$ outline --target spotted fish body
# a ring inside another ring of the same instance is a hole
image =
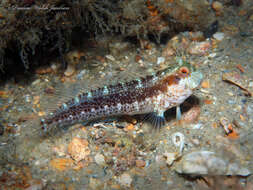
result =
[[[50,129],[50,126],[57,126],[70,125],[86,121],[95,120],[101,118],[114,116],[127,115],[146,114],[147,118],[151,118],[152,125],[160,127],[164,122],[163,114],[168,109],[179,105],[184,102],[184,100],[190,96],[195,88],[199,85],[203,77],[201,72],[195,70],[193,66],[187,63],[176,64],[163,70],[151,75],[124,83],[119,83],[115,85],[106,86],[84,93],[80,94],[69,101],[62,104],[60,108],[50,114],[45,118],[41,120],[42,128],[46,130]]]

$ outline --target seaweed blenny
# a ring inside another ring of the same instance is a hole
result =
[[[165,124],[164,112],[168,109],[173,107],[177,107],[177,118],[180,118],[180,105],[192,94],[194,89],[198,87],[202,80],[203,74],[192,65],[182,61],[180,62],[169,66],[165,69],[148,76],[140,78],[124,83],[119,83],[115,85],[111,85],[89,91],[81,94],[64,103],[57,109],[41,120],[41,126],[44,131],[48,131],[53,126],[65,126],[103,118],[124,115],[129,115],[144,114],[154,127],[160,127]]]

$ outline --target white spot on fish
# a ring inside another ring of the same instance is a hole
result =
[[[74,97],[76,98],[74,99],[76,104],[80,103],[79,102],[79,98],[78,97]]]
[[[64,103],[63,102],[62,107],[64,110],[68,108],[66,107],[68,107],[66,103]]]
[[[109,92],[108,88],[106,87],[108,86],[104,86],[103,93],[105,95],[107,95]]]
[[[136,101],[133,103],[135,108],[136,108],[136,111],[139,111],[139,105],[137,101]]]
[[[138,83],[137,88],[142,88],[142,83],[140,79],[137,79]]]
[[[120,103],[117,104],[117,109],[120,110],[121,110],[122,104]]]
[[[92,97],[92,93],[90,92],[89,91],[87,97],[90,98]]]

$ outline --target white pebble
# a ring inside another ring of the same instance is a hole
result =
[[[192,125],[192,129],[201,129],[202,125],[203,124],[200,123]]]
[[[110,55],[106,55],[105,57],[110,60],[113,61],[117,60],[113,57],[115,56]]]
[[[105,164],[105,160],[103,155],[98,153],[97,155],[96,153],[94,160],[95,158],[95,162],[99,165],[104,165]]]
[[[157,60],[157,64],[159,65],[165,62],[165,58],[163,57],[158,57]]]
[[[75,70],[74,66],[73,66],[69,64],[67,68],[64,73],[65,76],[69,77],[74,74]]]
[[[213,35],[213,36],[216,40],[221,41],[224,39],[224,33],[220,32],[218,32]]]
[[[216,53],[211,53],[211,55],[210,53],[208,57],[213,58],[216,56]]]
[[[122,174],[118,179],[118,182],[122,185],[128,187],[130,187],[132,182],[132,179],[130,175],[126,173]]]
[[[178,154],[176,153],[164,153],[163,156],[166,157],[166,162],[170,167],[173,163],[177,158]]]

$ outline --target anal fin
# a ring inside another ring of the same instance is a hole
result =
[[[154,128],[159,129],[163,126],[164,126],[166,121],[164,116],[162,112],[162,114],[159,114],[155,112],[150,112],[152,113],[149,113],[144,116],[144,120],[146,120],[151,123]]]

